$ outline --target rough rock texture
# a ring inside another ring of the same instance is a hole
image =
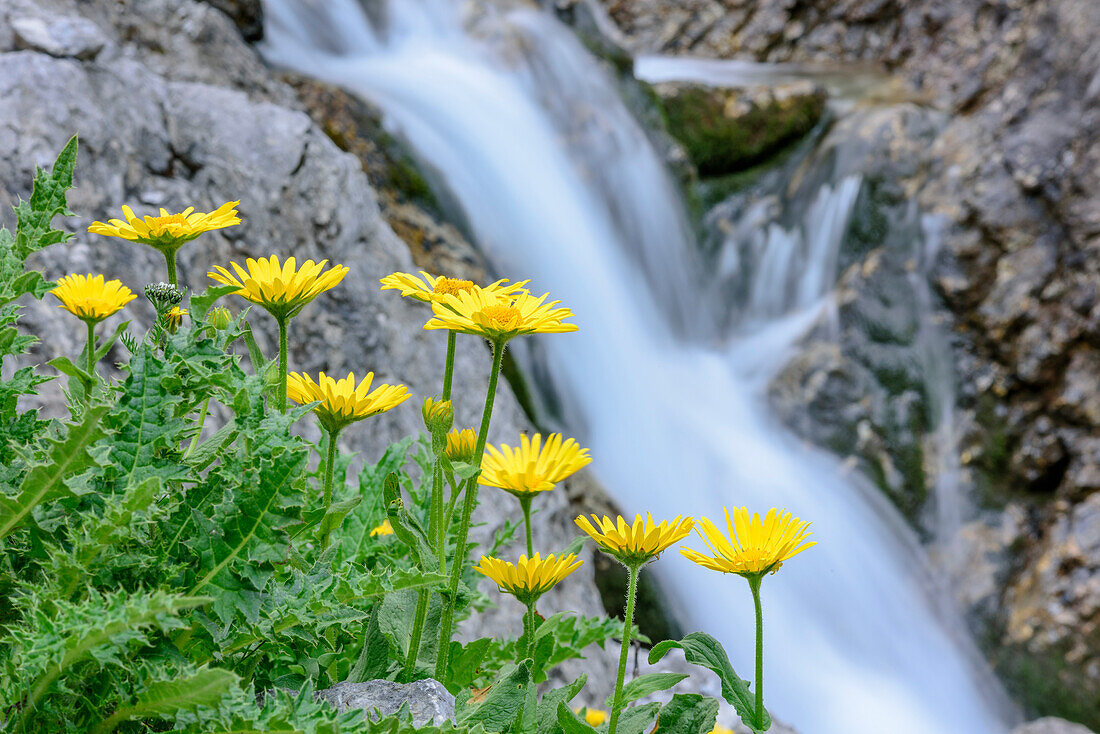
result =
[[[315,692],[316,698],[327,701],[342,713],[349,710],[362,709],[367,718],[376,718],[375,712],[382,717],[395,714],[406,704],[415,726],[438,725],[455,718],[455,698],[438,682],[431,678],[406,684],[382,680],[375,680],[358,683],[342,682],[330,688]]]
[[[932,277],[955,320],[962,475],[994,509],[1015,498],[1026,517],[1025,532],[1006,554],[994,603],[982,602],[993,615],[984,622],[992,651],[1010,645],[1008,619],[1033,619],[1032,636],[1051,652],[1077,649],[1082,625],[1095,611],[1077,596],[1056,603],[1065,623],[1051,614],[1036,616],[1014,590],[1042,576],[1051,590],[1098,583],[1094,565],[1047,565],[1053,553],[1072,558],[1074,549],[1062,547],[1073,506],[1097,491],[1100,301],[1100,140],[1095,133],[1100,115],[1100,5],[1090,0],[933,0],[914,4],[893,0],[599,0],[634,50],[842,66],[865,62],[883,66],[942,113],[931,138],[916,147],[905,193],[941,219],[943,256]],[[1089,690],[1100,683],[1099,671],[1081,659],[1047,656],[1031,646],[1018,658],[1040,672],[1028,677],[1002,659],[1001,671],[1020,679],[1015,692],[1042,713],[1048,695],[1030,695],[1030,679],[1042,679],[1050,666],[1058,665],[1058,678]],[[1100,706],[1087,711],[1091,725],[1100,725]],[[984,524],[996,528],[1003,522],[993,517]]]
[[[1087,727],[1051,717],[1047,717],[1022,725],[1014,730],[1013,734],[1094,734]]]
[[[304,113],[294,90],[263,65],[223,12],[191,0],[137,0],[127,3],[64,0],[16,0],[0,5],[0,196],[0,220],[11,226],[10,207],[19,196],[28,196],[35,165],[48,165],[71,134],[79,132],[81,147],[69,206],[78,216],[63,224],[77,237],[43,252],[39,264],[51,278],[71,272],[104,272],[139,292],[146,283],[163,278],[163,259],[151,248],[86,233],[90,222],[116,216],[125,202],[141,214],[161,206],[177,210],[189,205],[208,210],[238,198],[243,225],[204,236],[180,250],[180,282],[201,290],[209,282],[204,273],[214,264],[272,253],[340,262],[351,268],[343,284],[314,301],[291,326],[290,367],[310,372],[375,371],[377,380],[406,383],[415,397],[438,391],[445,340],[420,328],[427,317],[424,306],[378,290],[378,278],[395,270],[415,270],[409,251],[381,215],[375,192],[356,157],[344,152]],[[36,18],[50,28],[61,16],[97,30],[106,41],[95,59],[64,58],[18,47],[11,21],[16,18]],[[360,460],[375,460],[390,441],[421,429],[417,399],[396,410],[349,427],[341,436],[346,450],[359,452]],[[47,301],[28,304],[22,326],[42,338],[33,357],[40,361],[80,351],[84,337],[60,309]],[[491,355],[479,341],[460,339],[455,378],[456,422],[471,425],[478,416]],[[539,606],[544,615],[567,609],[595,615],[602,611],[588,564]],[[536,539],[540,548],[561,549],[575,536],[566,492],[554,492],[543,502]],[[512,440],[527,424],[509,390],[502,388],[495,406],[493,440]],[[468,636],[491,635],[520,618],[506,599],[499,610],[475,618],[465,631]],[[487,537],[516,509],[507,502],[484,502],[478,536]],[[256,310],[251,321],[262,349],[273,352],[275,335],[271,320]],[[46,414],[61,414],[60,384],[44,385],[40,402]],[[142,298],[125,309],[140,334],[153,316]],[[595,652],[585,668],[593,679],[605,679],[615,662]],[[304,434],[316,439],[317,428],[305,420]]]

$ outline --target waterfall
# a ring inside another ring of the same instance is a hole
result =
[[[563,401],[562,422],[593,454],[595,475],[627,511],[716,516],[722,504],[786,508],[811,521],[819,545],[764,582],[767,701],[776,715],[806,734],[996,734],[1009,728],[962,636],[931,590],[922,553],[901,519],[874,490],[844,473],[836,459],[795,439],[770,415],[760,387],[794,350],[799,336],[829,305],[839,245],[860,179],[826,180],[798,217],[757,232],[741,267],[758,267],[736,330],[721,327],[730,307],[702,285],[714,276],[702,263],[676,186],[641,128],[620,100],[614,82],[565,27],[547,13],[498,1],[399,0],[361,5],[355,0],[266,0],[265,55],[270,61],[343,86],[373,101],[461,209],[470,230],[499,272],[515,279],[531,278],[533,291],[547,291],[573,309],[581,331],[540,341],[540,353]],[[753,667],[752,603],[743,579],[716,576],[671,553],[653,566],[688,629],[704,629],[719,637],[743,676]]]

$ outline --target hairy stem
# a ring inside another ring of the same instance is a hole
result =
[[[531,511],[532,497],[526,496],[519,499],[524,519],[527,556],[530,560],[534,555],[532,537]]]
[[[435,674],[436,679],[442,681],[447,669],[451,637],[454,619],[454,610],[458,587],[466,560],[466,547],[470,524],[470,519],[477,499],[477,480],[476,475],[466,482],[464,499],[457,540],[456,548],[448,590],[443,600],[443,610],[440,629],[440,641]],[[487,438],[504,350],[504,342],[495,342],[494,347],[493,360],[474,458],[477,467],[480,467]]]
[[[208,395],[203,402],[197,422],[198,428],[190,444],[183,457],[185,459],[191,455],[197,447],[200,441],[202,432],[208,412],[210,398]]]
[[[760,592],[762,574],[747,579],[753,596],[755,611],[756,628],[755,709],[755,720],[758,728],[763,729],[764,710],[763,703],[763,619]]]
[[[328,431],[327,451],[323,487],[323,504],[326,514],[331,505],[332,497],[332,489],[335,463],[337,455],[337,431]]]
[[[286,317],[277,319],[279,331],[279,360],[278,364],[279,376],[279,382],[277,388],[277,401],[279,409],[284,414],[287,409],[287,386],[288,364],[287,354],[288,350],[287,342],[288,320]]]
[[[418,594],[413,626],[402,676],[406,682],[411,682],[415,671],[415,667],[419,654],[424,627],[429,607],[430,593],[427,589],[420,589]]]
[[[627,664],[630,645],[630,636],[632,628],[638,576],[640,572],[640,566],[628,567],[629,577],[627,595],[627,601],[618,670],[609,723],[608,734],[615,734],[622,707],[622,692]]]
[[[535,637],[537,617],[535,606],[537,602],[531,601],[527,606],[527,611],[524,618],[524,624],[527,642],[527,647],[526,656],[533,659],[535,651]]]
[[[177,276],[176,249],[169,250],[163,250],[162,253],[164,256],[166,262],[168,281],[171,285],[176,286],[177,284]]]
[[[96,322],[90,319],[86,320],[87,330],[87,348],[86,369],[89,379],[85,381],[85,401],[90,403],[91,395],[94,386],[95,368],[95,330]]]
[[[451,396],[454,360],[457,332],[448,330],[448,336],[442,397],[442,401],[450,400]]]

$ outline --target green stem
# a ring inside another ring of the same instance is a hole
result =
[[[198,428],[190,444],[183,457],[185,459],[193,453],[199,443],[207,414],[210,400],[209,395],[203,402],[197,422]]]
[[[326,514],[331,506],[332,496],[332,489],[335,463],[337,454],[337,431],[328,431],[327,454],[325,466],[323,489],[323,504]]]
[[[477,474],[466,482],[464,501],[457,539],[455,555],[448,589],[443,599],[443,609],[440,630],[440,640],[435,675],[436,680],[443,681],[447,669],[456,598],[462,571],[466,561],[467,545],[471,516],[477,499]],[[494,342],[493,360],[474,458],[477,467],[480,468],[487,438],[504,350],[505,342]]]
[[[94,386],[95,366],[95,330],[96,322],[90,319],[86,321],[87,329],[87,348],[86,371],[90,378],[85,381],[85,401],[90,402],[92,390]]]
[[[763,729],[764,725],[763,688],[763,619],[760,592],[761,583],[763,576],[759,575],[747,578],[754,600],[756,623],[756,661],[755,702],[755,718],[757,727]]]
[[[616,684],[614,691],[609,723],[608,734],[615,734],[622,707],[622,692],[627,664],[630,645],[630,637],[633,621],[637,582],[640,571],[640,566],[628,567],[629,577],[627,595],[627,603]]]
[[[403,673],[403,679],[407,682],[411,682],[415,671],[415,665],[418,657],[430,599],[430,592],[425,589],[421,589],[418,594],[413,627]]]
[[[456,343],[456,338],[457,332],[453,331],[448,331],[448,336],[446,358],[442,397],[442,401],[450,400],[452,384],[454,359]]]
[[[433,470],[433,478],[430,502],[429,527],[429,538],[435,545],[436,556],[439,567],[442,572],[445,564],[445,539],[443,487],[443,472],[442,461],[437,457]]]
[[[532,537],[531,511],[532,497],[528,496],[524,497],[520,497],[519,500],[523,514],[525,526],[525,532],[527,555],[529,559],[534,556]]]
[[[287,386],[288,364],[287,354],[288,350],[287,344],[288,318],[279,318],[277,320],[279,331],[279,359],[278,366],[280,378],[277,389],[277,401],[279,409],[284,414],[287,409]]]
[[[537,616],[535,606],[537,601],[531,601],[527,606],[527,612],[524,618],[524,624],[527,643],[527,647],[526,656],[533,659],[535,651],[535,637]]]
[[[177,276],[176,253],[176,249],[170,250],[162,250],[166,263],[168,277],[168,281],[172,286],[177,286]]]

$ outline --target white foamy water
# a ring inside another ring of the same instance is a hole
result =
[[[770,709],[806,734],[1000,734],[1008,727],[982,690],[987,682],[926,586],[923,557],[901,519],[877,494],[843,472],[837,460],[792,438],[769,414],[760,389],[823,307],[835,279],[836,252],[860,182],[855,178],[829,183],[806,213],[801,231],[769,230],[761,240],[760,259],[768,265],[753,285],[755,329],[732,342],[719,340],[715,316],[724,309],[697,286],[701,269],[678,190],[606,74],[564,27],[535,9],[501,10],[500,3],[472,3],[474,20],[459,18],[460,3],[435,0],[372,3],[369,16],[355,0],[267,0],[265,55],[269,60],[346,87],[380,105],[391,128],[406,140],[457,202],[476,239],[500,272],[550,292],[575,311],[580,332],[543,338],[541,352],[563,403],[562,420],[592,450],[596,476],[626,509],[667,517],[679,514],[717,515],[722,504],[786,508],[813,521],[817,545],[764,582],[767,698]],[[672,552],[652,567],[673,597],[687,629],[705,629],[721,639],[742,676],[751,674],[753,657],[752,602],[744,580],[707,573]]]

